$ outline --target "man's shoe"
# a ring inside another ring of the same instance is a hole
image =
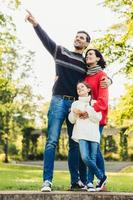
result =
[[[76,183],[72,184],[70,190],[73,191],[87,191],[87,188],[80,180]]]
[[[92,184],[91,182],[87,184],[87,191],[91,192],[95,192],[96,191],[94,187],[93,182]]]
[[[100,180],[98,182],[96,186],[96,191],[102,191],[103,188],[106,183],[107,179],[107,176],[103,175],[105,176]]]
[[[52,183],[50,181],[46,180],[46,182],[45,180],[42,186],[41,191],[42,192],[51,192]]]

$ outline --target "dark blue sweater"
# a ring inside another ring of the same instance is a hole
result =
[[[72,52],[65,48],[56,44],[38,24],[35,28],[35,30],[38,36],[45,47],[53,57],[55,61],[56,73],[56,74],[58,77],[53,87],[53,95],[67,95],[72,96],[77,98],[76,86],[78,82],[79,81],[84,79],[86,74],[86,67],[83,60],[82,55],[78,53]]]

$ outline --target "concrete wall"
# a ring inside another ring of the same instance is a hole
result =
[[[81,192],[59,192],[61,191],[55,192],[45,193],[29,191],[15,191],[11,192],[7,191],[3,192],[0,191],[0,200],[133,200],[133,193],[124,193],[106,192],[97,193]]]

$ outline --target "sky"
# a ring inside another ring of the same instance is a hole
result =
[[[47,0],[23,0],[22,5],[19,10],[13,12],[12,15],[15,21],[17,29],[17,34],[22,43],[23,46],[35,52],[36,55],[32,66],[34,73],[36,77],[36,81],[31,78],[30,77],[29,81],[32,86],[35,93],[40,94],[46,99],[44,100],[50,100],[51,96],[52,87],[54,82],[55,74],[55,70],[53,58],[51,56],[45,49],[42,44],[39,40],[31,24],[25,21],[24,19],[26,15],[25,9],[28,9],[35,17],[39,23],[54,41],[58,44],[60,44],[73,51],[73,41],[77,31],[80,30],[84,30],[88,32],[93,40],[94,39],[101,36],[108,27],[117,22],[118,16],[110,11],[110,9],[104,8],[101,4],[102,0],[91,0],[93,1],[85,0]],[[117,98],[124,93],[124,87],[123,85],[126,80],[123,76],[114,76],[113,79],[113,83],[110,87],[110,99]],[[112,65],[107,68],[108,76],[112,78],[113,74],[118,70],[119,66],[117,65]]]

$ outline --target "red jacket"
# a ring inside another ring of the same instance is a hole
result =
[[[93,75],[90,75],[86,76],[85,81],[86,82],[90,85],[92,92],[92,98],[98,101],[93,105],[93,106],[96,112],[100,112],[101,110],[102,114],[102,118],[100,122],[100,125],[105,125],[107,120],[108,108],[108,88],[101,88],[100,85],[100,81],[104,78],[102,77],[107,77],[106,73],[103,71],[99,71],[99,72]]]

